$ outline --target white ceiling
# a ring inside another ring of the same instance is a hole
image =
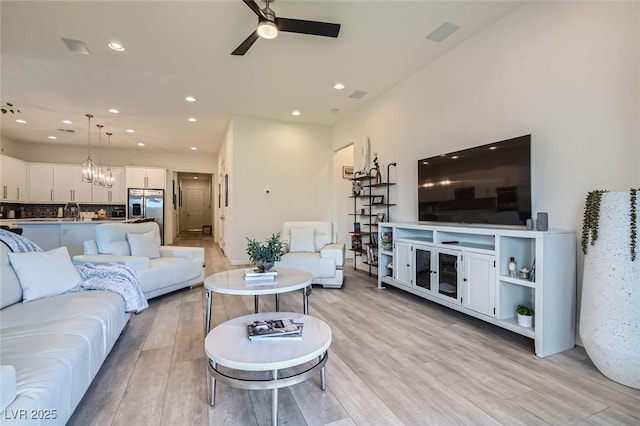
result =
[[[12,102],[21,112],[18,116],[2,115],[2,137],[21,142],[74,145],[87,143],[87,113],[93,114],[92,145],[98,141],[95,124],[104,124],[104,132],[112,132],[111,147],[186,152],[192,145],[207,153],[217,153],[232,114],[288,121],[331,125],[483,29],[518,6],[519,2],[497,1],[341,1],[277,0],[271,7],[279,17],[341,23],[341,31],[337,39],[282,32],[275,40],[259,39],[244,57],[229,54],[255,29],[257,17],[241,0],[189,1],[4,1],[0,2],[1,24],[1,75],[0,102]],[[440,44],[424,38],[445,21],[458,25],[462,28]],[[91,55],[71,53],[60,38],[83,40]],[[110,50],[106,44],[113,40],[123,43],[127,51],[119,53]],[[348,97],[355,89],[369,92],[360,100]],[[340,91],[333,89],[335,82],[343,82],[347,89]],[[183,99],[189,94],[198,101],[190,104]],[[116,115],[106,111],[113,106],[121,111]],[[299,109],[303,115],[292,117],[290,112]],[[187,121],[190,115],[199,119],[195,124]],[[27,124],[14,123],[16,118],[25,119]],[[71,129],[77,133],[61,132],[60,128]],[[124,133],[127,128],[136,129],[134,134]],[[137,148],[137,142],[145,142],[145,148]],[[58,136],[56,141],[47,140],[49,135]],[[71,125],[62,124],[64,119],[74,121]]]

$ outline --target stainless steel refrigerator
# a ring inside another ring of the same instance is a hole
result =
[[[128,188],[128,200],[127,219],[131,220],[136,219],[147,219],[152,218],[159,225],[161,241],[164,244],[164,189]]]

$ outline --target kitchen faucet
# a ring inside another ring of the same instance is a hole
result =
[[[78,203],[76,202],[72,202],[70,201],[64,206],[65,212],[68,208],[72,218],[76,220],[80,220],[80,207]]]

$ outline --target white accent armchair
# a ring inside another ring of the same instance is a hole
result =
[[[311,221],[303,222],[284,222],[281,238],[288,245],[288,252],[274,265],[294,268],[306,271],[313,274],[312,284],[320,284],[324,287],[341,288],[344,280],[343,270],[345,255],[345,244],[333,243],[333,227],[330,222],[318,221]]]

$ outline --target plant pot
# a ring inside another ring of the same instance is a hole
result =
[[[533,317],[534,316],[517,314],[518,325],[522,327],[531,328],[533,327]]]
[[[640,259],[631,262],[630,247],[630,192],[609,192],[603,194],[601,199],[598,238],[593,246],[590,245],[584,259],[584,268],[579,333],[586,351],[594,365],[607,377],[624,385],[640,389],[640,329],[640,308]]]
[[[270,272],[274,265],[274,262],[257,261],[255,264],[256,268],[261,272]]]

